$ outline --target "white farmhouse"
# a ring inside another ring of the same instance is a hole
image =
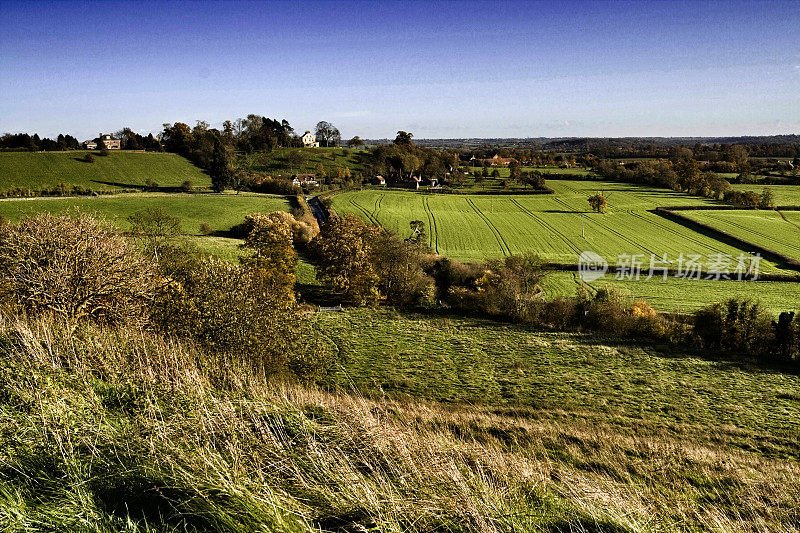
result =
[[[310,132],[311,131],[306,131],[301,138],[304,147],[319,147],[319,142],[316,141],[315,135]]]

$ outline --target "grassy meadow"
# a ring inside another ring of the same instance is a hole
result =
[[[148,179],[154,181],[162,187],[178,187],[185,181],[191,181],[195,187],[209,187],[211,183],[208,175],[181,156],[169,153],[113,151],[107,156],[97,156],[97,152],[70,151],[66,152],[0,152],[0,189],[9,189],[15,187],[24,187],[35,189],[64,183],[68,185],[81,185],[90,189],[112,191],[116,189],[143,187]],[[93,164],[82,161],[86,153],[95,154]]]
[[[684,434],[711,435],[728,432],[731,440],[762,443],[763,449],[750,450],[759,454],[798,458],[796,422],[800,416],[800,376],[754,368],[747,364],[701,358],[697,355],[673,353],[655,347],[579,333],[552,333],[481,319],[403,314],[390,311],[355,310],[344,313],[320,313],[313,321],[343,361],[339,369],[328,379],[330,384],[391,397],[409,396],[447,403],[489,405],[528,409],[540,416],[595,421],[603,419],[620,429],[640,424]]]
[[[66,335],[58,323],[0,317],[0,480],[0,526],[5,532],[52,531],[110,532],[239,531],[539,532],[790,531],[800,530],[797,420],[800,415],[799,377],[774,371],[585,335],[538,332],[488,321],[362,310],[315,315],[315,327],[342,361],[325,388],[269,382],[242,362],[135,329],[87,328],[78,336]]]
[[[308,173],[319,174],[319,164],[323,167],[327,175],[336,176],[336,167],[350,168],[351,173],[364,171],[361,155],[364,152],[360,149],[336,148],[277,148],[268,154],[263,153],[251,154],[242,156],[245,166],[256,172],[263,172],[274,175],[282,175],[298,173]],[[288,157],[291,152],[300,152],[302,159],[301,163],[293,164]]]
[[[715,205],[712,201],[666,190],[634,185],[603,182],[547,180],[555,195],[467,196],[423,194],[413,192],[366,190],[348,192],[333,196],[333,208],[340,213],[350,212],[394,230],[404,236],[411,220],[425,220],[431,248],[438,253],[460,260],[472,261],[532,251],[549,261],[575,263],[581,251],[594,251],[611,263],[617,263],[619,254],[642,254],[649,261],[650,254],[676,259],[680,253],[708,255],[723,253],[738,257],[743,251],[656,215],[650,210],[662,205]],[[586,198],[600,190],[608,197],[609,209],[603,214],[591,212]],[[775,266],[762,261],[764,271],[774,270]]]

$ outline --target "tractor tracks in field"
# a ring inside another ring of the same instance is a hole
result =
[[[540,217],[536,216],[534,212],[525,207],[515,199],[511,198],[511,201],[518,209],[541,225],[545,229],[556,235],[570,248],[579,256],[583,251],[553,226]]]
[[[703,247],[709,247],[709,243],[706,243],[689,234],[683,233],[678,230],[667,225],[661,224],[654,220],[651,220],[637,212],[629,210],[630,214],[646,223],[664,231],[666,231],[682,239],[686,240]]]
[[[379,223],[372,214],[372,213],[365,208],[354,199],[350,197],[349,201],[351,205],[364,214],[365,217],[367,218],[373,223],[377,225],[381,225]]]
[[[785,214],[781,211],[777,211],[783,220],[800,230],[800,225],[797,224],[793,222],[786,218]]]
[[[505,256],[511,255],[510,249],[501,233],[493,223],[489,219],[475,204],[471,198],[465,198],[467,203],[484,222],[493,234]]]
[[[437,254],[439,253],[438,244],[438,229],[436,219],[429,204],[429,200],[427,197],[423,197],[422,202],[424,211],[426,212],[428,218],[430,234],[429,241],[429,246],[431,246]]]

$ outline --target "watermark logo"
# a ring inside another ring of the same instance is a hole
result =
[[[649,261],[645,254],[618,254],[616,265],[610,266],[603,257],[593,251],[584,251],[578,257],[578,269],[581,280],[588,283],[602,278],[607,274],[613,275],[616,280],[629,280],[650,279],[654,277],[660,277],[665,280],[670,277],[699,280],[749,280],[754,281],[758,279],[761,258],[760,254],[740,254],[737,258],[729,254],[718,253],[710,254],[704,257],[700,254],[680,254],[671,261],[667,254],[658,255],[650,254]]]
[[[579,255],[578,266],[578,270],[581,280],[587,283],[590,283],[604,277],[608,270],[609,265],[605,259],[597,253],[590,251],[584,251]]]

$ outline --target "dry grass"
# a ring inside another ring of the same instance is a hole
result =
[[[331,393],[308,387],[267,381],[233,359],[201,353],[193,347],[136,330],[86,330],[70,338],[56,322],[3,317],[0,326],[0,525],[6,531],[316,531],[800,531],[798,464],[730,449],[725,442],[696,444],[659,427],[621,434],[614,425],[577,419],[566,411],[545,418],[517,408],[457,405]]]

